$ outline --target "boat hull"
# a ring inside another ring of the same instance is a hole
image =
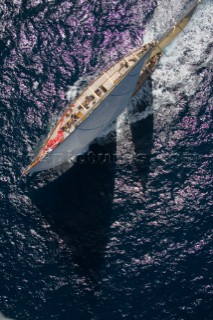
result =
[[[97,137],[120,115],[127,105],[131,97],[134,90],[141,70],[151,53],[151,48],[141,60],[140,59],[131,71],[115,88],[100,104],[89,116],[89,117],[82,122],[69,137],[68,137],[56,148],[33,167],[29,171],[33,172],[50,169],[59,165],[69,160],[74,156],[81,154],[92,141]]]
[[[113,73],[118,77],[116,79],[112,79],[106,72],[104,82],[106,85],[106,80],[111,83],[112,90],[109,88],[105,91],[109,90],[109,94],[92,109],[82,121],[72,127],[72,132],[68,132],[68,136],[64,138],[64,132],[67,128],[67,123],[65,127],[63,124],[64,118],[60,120],[56,127],[51,134],[46,144],[32,164],[25,170],[23,174],[49,169],[57,166],[77,155],[82,153],[94,139],[100,135],[105,130],[108,125],[114,121],[125,108],[132,96],[141,86],[144,82],[148,74],[153,71],[152,65],[156,65],[163,51],[183,30],[188,23],[196,8],[201,1],[198,1],[178,23],[157,42],[153,49],[147,48],[145,52],[142,50],[143,56],[139,58],[136,53],[132,53],[133,57],[128,59],[124,58],[121,64],[126,65],[128,70],[129,61],[137,61],[134,66],[128,74],[126,73],[124,78],[121,81],[122,75],[118,76],[119,71]],[[93,94],[93,100],[98,93],[94,92],[97,88],[100,92],[101,84],[99,81],[105,75],[101,75],[101,76],[96,83],[97,87],[88,87],[88,91]],[[79,101],[84,96],[84,92],[80,97],[78,103],[80,102],[80,108],[84,109],[87,97],[84,97],[85,101]],[[136,82],[140,74],[139,83]],[[143,69],[141,76],[140,73],[141,69]],[[121,82],[116,86],[117,81]],[[66,113],[62,116],[65,117]],[[117,65],[116,63],[115,70]]]

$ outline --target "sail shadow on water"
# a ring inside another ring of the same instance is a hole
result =
[[[154,117],[152,103],[153,105],[152,90],[152,81],[149,76],[145,83],[140,91],[139,95],[137,95],[132,99],[134,99],[133,103],[128,105],[128,114],[130,122],[130,127],[132,136],[132,140],[134,144],[136,158],[135,159],[136,165],[139,175],[141,178],[141,183],[145,192],[147,188],[147,183],[148,177],[150,170],[150,166],[151,154],[153,146],[153,123]]]
[[[102,262],[108,238],[108,228],[110,224],[114,186],[114,160],[109,158],[115,153],[115,133],[111,133],[110,142],[102,146],[95,143],[90,148],[88,153],[78,157],[74,165],[69,170],[54,181],[41,188],[31,192],[31,196],[32,200],[50,224],[52,228],[66,244],[72,253],[72,257],[75,263],[86,272],[89,269],[98,269]]]

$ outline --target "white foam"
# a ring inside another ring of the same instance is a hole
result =
[[[87,82],[86,78],[82,76],[83,77],[81,77],[71,86],[69,86],[68,90],[65,95],[66,95],[67,100],[71,102],[75,100],[75,99],[79,93],[80,90],[82,90],[82,86],[84,86]]]
[[[197,90],[202,79],[202,75],[197,75],[197,71],[199,67],[205,67],[212,62],[212,54],[206,55],[205,51],[209,47],[213,32],[213,9],[209,0],[205,0],[197,8],[191,20],[182,33],[165,50],[166,55],[162,57],[155,71],[152,76],[152,89],[147,89],[143,86],[139,93],[133,98],[129,105],[129,109],[134,109],[137,104],[143,101],[144,97],[147,93],[146,90],[152,90],[152,101],[146,101],[146,109],[142,112],[129,112],[128,117],[131,124],[147,117],[154,112],[165,113],[173,116],[181,109],[177,106],[179,93],[183,93],[186,97],[190,98]],[[193,5],[196,1],[182,1],[170,0],[168,4],[163,2],[159,4],[155,11],[152,19],[147,27],[144,37],[144,43],[148,43],[154,39],[157,39],[175,24],[185,13],[189,8],[189,5]],[[82,76],[68,91],[67,96],[68,100],[73,100],[82,89],[82,83],[89,84],[89,76],[86,81]],[[122,138],[123,124],[127,119],[127,113],[126,111],[118,118],[116,126],[117,134],[117,139]],[[101,134],[100,141],[110,133],[109,132],[115,129],[114,125],[108,127],[106,131]]]
[[[197,8],[191,20],[182,33],[165,50],[166,55],[162,57],[155,71],[152,75],[152,101],[149,102],[146,98],[148,88],[143,87],[129,104],[129,108],[133,110],[129,115],[129,122],[133,123],[145,118],[154,112],[159,114],[163,113],[168,120],[180,111],[180,107],[176,106],[179,102],[178,98],[181,94],[190,99],[198,89],[203,76],[197,74],[198,68],[212,65],[212,54],[207,55],[205,52],[210,46],[210,39],[212,39],[213,29],[213,10],[210,1],[203,1]],[[167,30],[179,20],[189,8],[189,4],[187,1],[180,1],[178,4],[176,0],[171,0],[168,7],[168,3],[160,3],[156,9],[152,19],[147,28],[144,38],[144,43],[148,43],[154,39],[158,39]],[[135,111],[135,106],[143,102],[145,97],[146,103],[146,109],[142,112]],[[121,130],[120,134],[122,137],[122,125],[120,125]],[[119,119],[124,121],[124,117],[121,116]],[[190,5],[192,5],[196,2],[192,1]]]
[[[169,108],[172,116],[181,110],[177,106],[178,102],[178,98],[181,94],[190,99],[198,89],[203,76],[197,74],[198,68],[212,65],[212,54],[207,55],[205,52],[210,46],[210,42],[212,38],[213,30],[213,10],[210,1],[203,1],[197,8],[191,20],[182,33],[165,50],[166,55],[162,57],[155,71],[152,75],[152,103],[153,107],[148,106],[144,112],[133,114],[130,118],[130,122],[135,122],[148,116],[152,111],[160,113],[160,109],[164,112]],[[145,34],[145,43],[162,36],[161,30],[164,31],[171,27],[172,17],[177,17],[176,12],[179,12],[178,17],[182,16],[186,11],[186,2],[182,1],[177,4],[176,0],[171,0],[169,8],[164,2],[158,6]],[[144,92],[143,88],[131,102],[130,105],[134,105],[143,100]]]

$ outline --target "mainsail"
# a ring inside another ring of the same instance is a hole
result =
[[[104,87],[107,91],[105,97],[99,101],[98,105],[90,111],[86,119],[79,124],[55,149],[48,153],[33,166],[28,169],[32,172],[49,169],[59,165],[72,157],[72,156],[80,154],[94,139],[96,137],[101,134],[109,124],[113,122],[124,109],[127,105],[130,99],[137,82],[138,77],[142,68],[150,56],[154,45],[149,44],[147,49],[147,44],[144,51],[144,46],[128,56],[127,56],[114,66],[108,70],[109,79],[108,82],[108,88],[105,83],[106,88]],[[117,65],[119,66],[123,65],[126,70],[122,77],[119,80],[119,75],[115,76],[114,78],[111,76],[113,69],[117,69]],[[101,81],[98,77],[97,81],[98,87],[103,86]],[[88,88],[87,90],[96,91],[93,84],[93,89]],[[129,66],[132,62],[132,67]],[[142,58],[140,56],[142,51]],[[100,78],[104,76],[101,74]],[[78,102],[79,98],[76,99]],[[115,84],[117,80],[117,85]]]
[[[182,32],[192,16],[197,6],[200,1],[198,1],[178,23],[157,42],[148,44],[143,46],[126,56],[117,63],[103,73],[85,89],[82,93],[67,109],[51,132],[36,158],[23,174],[49,169],[59,165],[76,155],[80,154],[93,140],[103,132],[108,125],[114,121],[127,105],[132,95],[136,93],[144,82],[148,75],[153,71],[161,56],[163,51],[178,34]]]

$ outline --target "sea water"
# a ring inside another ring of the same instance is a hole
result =
[[[80,156],[68,165],[20,179],[20,174],[30,161],[30,157],[41,137],[49,132],[51,119],[57,119],[70,99],[80,92],[83,86],[107,67],[132,50],[162,34],[181,16],[193,1],[101,1],[38,0],[34,1],[15,0],[11,1],[0,0],[1,22],[0,52],[1,56],[1,182],[0,197],[1,201],[0,272],[0,309],[5,316],[16,319],[111,320],[125,319],[162,320],[188,320],[213,319],[212,299],[213,295],[212,264],[212,96],[212,2],[204,0],[197,10],[188,26],[172,45],[167,48],[156,70],[139,93],[132,100],[125,111],[103,137],[90,146],[89,153]]]

